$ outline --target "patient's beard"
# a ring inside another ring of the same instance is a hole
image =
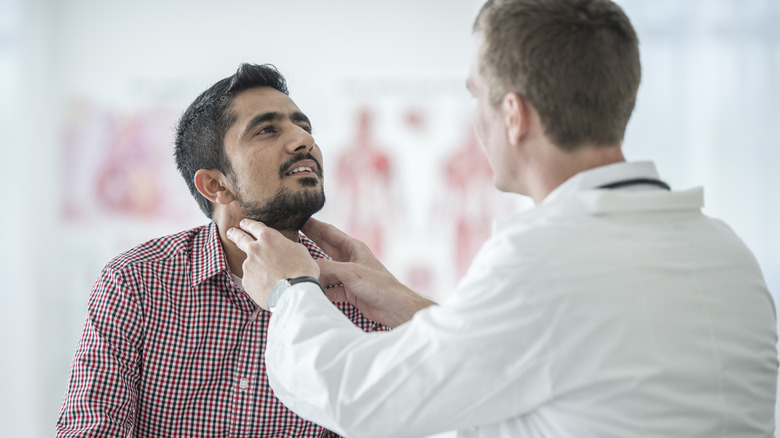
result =
[[[318,190],[309,187],[317,185],[317,180],[312,178],[310,182],[305,179],[301,181],[302,188],[295,191],[285,187],[281,188],[274,197],[262,205],[257,202],[245,202],[242,196],[237,200],[245,215],[251,219],[262,222],[267,226],[281,232],[288,231],[298,231],[312,215],[321,210],[325,203],[325,196],[323,186]]]

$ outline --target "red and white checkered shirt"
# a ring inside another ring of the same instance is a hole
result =
[[[92,291],[84,330],[73,360],[66,393],[57,424],[57,437],[328,437],[336,435],[300,418],[277,400],[268,384],[263,356],[270,313],[259,308],[231,278],[215,223],[148,242],[118,256],[104,268]],[[337,303],[338,307],[357,325],[366,331],[385,330],[383,326],[369,320],[348,303]],[[315,258],[327,257],[313,242],[301,234],[301,241]]]

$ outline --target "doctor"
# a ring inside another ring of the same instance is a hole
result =
[[[753,254],[724,223],[701,214],[703,190],[670,191],[651,162],[626,162],[620,148],[641,76],[637,37],[625,13],[609,0],[488,0],[473,24],[475,47],[467,84],[476,101],[474,122],[500,189],[532,197],[537,206],[497,225],[450,299],[438,306],[400,284],[362,244],[329,225],[311,219],[303,231],[337,260],[313,262],[304,249],[259,222],[246,220],[227,234],[248,256],[244,264],[244,285],[259,305],[272,311],[265,357],[269,379],[277,397],[299,415],[349,437],[418,437],[458,428],[460,437],[652,437],[773,436],[777,371],[776,323],[773,303]],[[346,297],[369,318],[398,328],[388,333],[363,333],[331,305],[328,298]],[[339,285],[324,294],[321,285]]]

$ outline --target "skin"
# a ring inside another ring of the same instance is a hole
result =
[[[378,322],[393,327],[410,320],[416,312],[434,304],[403,285],[382,265],[364,244],[327,224],[311,219],[302,230],[333,256],[335,260],[304,264],[302,259],[310,257],[300,251],[294,252],[290,242],[261,223],[249,220],[241,222],[241,229],[232,229],[227,235],[244,251],[251,254],[243,265],[253,278],[253,297],[261,307],[267,308],[267,299],[273,285],[280,279],[304,275],[319,276],[324,284],[342,284],[329,292],[329,296],[347,299],[367,316]],[[507,93],[496,106],[489,100],[489,88],[479,70],[480,51],[483,43],[482,34],[475,34],[467,87],[477,101],[474,113],[474,126],[494,173],[494,183],[499,190],[530,196],[537,205],[554,189],[579,172],[604,165],[625,161],[619,144],[598,146],[583,144],[572,152],[567,152],[558,147],[545,135],[544,126],[532,104],[516,93]],[[284,253],[287,257],[278,257],[278,252]]]
[[[273,197],[280,189],[284,188],[295,191],[321,191],[323,182],[318,165],[322,163],[322,154],[311,134],[311,125],[307,118],[287,95],[269,87],[259,87],[243,91],[234,97],[229,110],[236,115],[236,120],[225,133],[224,148],[234,172],[234,180],[215,169],[199,169],[194,176],[195,184],[200,193],[213,203],[213,218],[216,223],[231,271],[240,277],[245,277],[243,266],[247,254],[237,247],[227,237],[227,231],[240,223],[246,216],[238,201],[240,199],[262,204]],[[280,176],[280,166],[302,152],[311,153],[315,160],[296,161],[290,168],[307,168],[311,170]],[[298,242],[297,229],[276,234],[306,251]],[[301,183],[304,178],[316,181],[312,186]]]

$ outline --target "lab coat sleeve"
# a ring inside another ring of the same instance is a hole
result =
[[[337,311],[315,285],[304,283],[293,286],[283,295],[271,319],[265,358],[270,383],[277,397],[297,414],[347,437],[411,437],[497,422],[530,410],[550,396],[549,358],[555,354],[545,351],[543,328],[547,326],[547,315],[536,310],[534,302],[506,302],[506,289],[516,287],[518,277],[508,270],[490,276],[493,280],[464,281],[460,287],[468,291],[462,299],[422,310],[410,321],[387,333],[364,333]],[[517,313],[518,306],[526,310]]]

